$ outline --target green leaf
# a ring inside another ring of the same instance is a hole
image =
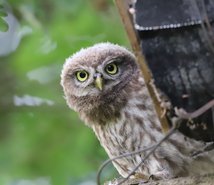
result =
[[[7,13],[3,10],[3,6],[1,4],[0,6],[0,32],[6,32],[8,30],[9,26],[7,22],[2,18],[7,16]]]
[[[7,32],[9,28],[9,26],[5,20],[3,20],[0,16],[0,32]]]

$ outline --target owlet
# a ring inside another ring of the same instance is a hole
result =
[[[155,110],[138,65],[134,56],[131,52],[121,46],[109,43],[100,43],[88,48],[83,49],[66,59],[61,75],[61,84],[63,88],[66,100],[70,108],[77,112],[82,120],[94,131],[102,146],[105,150],[110,158],[116,157],[121,154],[131,152],[154,145],[165,136],[161,129],[161,125],[157,117]],[[181,176],[206,173],[214,171],[214,156],[212,152],[203,153],[200,157],[192,159],[191,154],[197,150],[204,147],[204,143],[186,137],[177,131],[154,152],[140,167],[136,172],[144,177],[150,177],[151,175],[159,179],[166,179]],[[139,154],[116,160],[113,164],[121,176],[125,177],[139,164],[147,153],[141,153]]]

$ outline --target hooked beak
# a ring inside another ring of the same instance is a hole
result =
[[[94,77],[95,79],[95,85],[98,89],[102,91],[103,87],[103,79],[101,74],[100,73],[96,73]]]

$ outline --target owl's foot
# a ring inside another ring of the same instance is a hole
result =
[[[157,174],[155,175],[152,174],[151,176],[150,174],[149,181],[155,181],[163,179],[163,177],[158,174],[157,176]]]
[[[156,173],[149,176],[145,175],[141,173],[135,173],[135,176],[134,174],[133,178],[138,179],[139,179],[141,183],[147,183],[151,181],[154,181],[164,179],[169,179],[173,177],[165,170],[161,170],[163,171],[156,172]]]
[[[153,174],[149,176],[147,176],[141,173],[134,173],[136,174],[132,176],[133,179],[131,180],[135,180],[130,184],[133,185],[140,184],[144,184],[145,182],[145,185],[150,182],[153,181],[155,181],[165,179],[169,179],[169,175],[168,177],[169,174],[164,171],[160,171],[162,172],[158,172],[155,174]],[[135,183],[136,182],[138,183]]]
[[[138,172],[137,171],[134,175],[134,178],[144,179],[148,179],[148,176]]]
[[[134,175],[135,180],[136,179],[139,179],[143,181],[144,183],[144,181],[147,182],[148,182],[150,177],[141,173],[136,172]]]
[[[166,170],[163,170],[159,171],[154,174],[150,175],[149,180],[152,180],[157,181],[155,180],[169,179],[174,178],[174,176]]]
[[[161,117],[162,119],[165,115],[166,116],[167,111],[170,110],[171,106],[172,105],[168,102],[164,102],[164,101],[160,103],[160,105],[162,109]]]

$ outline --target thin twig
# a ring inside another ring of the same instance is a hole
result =
[[[193,112],[186,112],[184,109],[180,108],[181,109],[175,108],[175,112],[179,118],[184,119],[192,119],[197,117],[201,115],[213,107],[214,107],[214,99],[210,101],[203,106]]]
[[[120,155],[110,159],[106,160],[100,167],[97,174],[97,185],[101,185],[100,177],[101,177],[102,170],[110,163],[118,159],[126,157],[133,155],[139,154],[140,153],[145,152],[155,147],[157,145],[154,145],[152,146],[138,150],[136,151],[123,154]]]
[[[214,143],[210,143],[201,150],[199,150],[191,154],[191,157],[195,158],[199,156],[199,155],[203,153],[214,149]]]
[[[180,124],[179,125],[179,121],[171,128],[173,129],[170,129],[166,135],[158,142],[142,160],[129,174],[129,175],[116,185],[122,185],[122,183],[123,183],[129,179],[136,171],[145,161],[147,159],[148,159],[151,154],[166,140],[177,130]]]

